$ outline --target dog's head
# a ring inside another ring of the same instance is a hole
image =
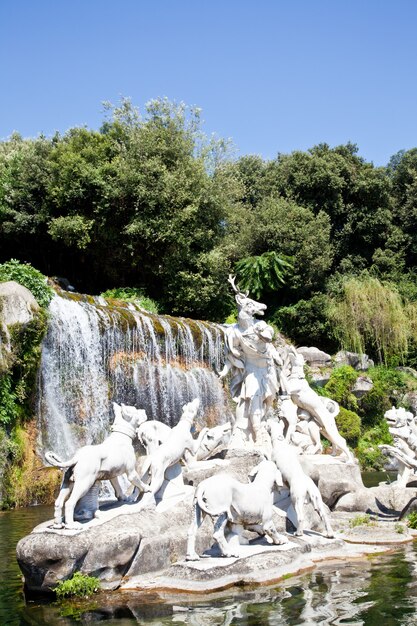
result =
[[[268,418],[266,425],[266,430],[270,435],[273,442],[276,440],[280,441],[284,440],[284,433],[283,435],[284,427],[284,423],[273,418]]]
[[[188,403],[182,406],[182,414],[180,420],[183,421],[188,421],[192,425],[197,414],[200,404],[200,398],[196,398]]]
[[[123,404],[118,405],[115,401],[113,404],[114,411],[116,418],[114,424],[121,423],[121,420],[129,424],[132,428],[136,430],[141,424],[147,420],[147,416],[145,410],[141,409],[138,409],[135,407]]]
[[[203,454],[208,455],[221,445],[225,445],[229,442],[231,434],[231,425],[229,421],[227,423],[219,425],[209,429],[205,434],[201,442],[200,446],[200,450]]]
[[[274,462],[269,460],[263,460],[250,471],[249,477],[252,482],[256,478],[264,485],[278,488],[283,486],[282,474],[281,473]]]
[[[402,407],[396,408],[393,406],[391,409],[385,412],[384,416],[388,423],[389,427],[401,428],[405,426],[413,420],[413,414]]]

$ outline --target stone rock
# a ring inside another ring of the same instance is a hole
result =
[[[417,496],[414,495],[409,501],[406,505],[401,512],[400,516],[400,520],[405,518],[411,513],[415,513],[417,510]]]
[[[352,393],[354,394],[356,398],[361,398],[365,395],[372,389],[374,385],[371,379],[367,376],[358,376],[352,389]]]
[[[72,529],[54,530],[51,521],[41,524],[29,535],[17,544],[17,560],[24,575],[27,588],[35,592],[46,592],[55,587],[58,581],[71,577],[75,571],[98,577],[104,589],[116,589],[123,582],[167,569],[174,562],[185,558],[188,531],[193,515],[193,490],[189,486],[185,497],[180,501],[173,499],[171,508],[139,508],[140,503],[124,504],[110,504],[102,507],[99,518],[82,524],[82,530]],[[186,482],[197,484],[212,472],[219,472],[219,463],[238,479],[246,482],[249,471],[263,457],[257,452],[245,452],[229,451],[231,458],[197,462],[183,474]],[[276,499],[273,519],[277,529],[281,533],[293,529],[294,511],[287,491],[283,490]],[[213,525],[208,515],[197,533],[196,551],[200,554],[209,549],[213,549]],[[323,528],[317,514],[311,505],[306,510],[306,528],[321,532]],[[329,457],[334,475],[336,466],[349,467]],[[246,531],[247,541],[259,541],[256,534]],[[320,467],[315,467],[320,476]]]
[[[340,498],[335,507],[335,511],[359,512],[372,514],[395,515],[399,515],[410,501],[416,495],[416,490],[410,487],[402,488],[395,487],[395,483],[387,484],[381,484],[376,487],[358,489],[356,492],[352,492],[345,495]]]
[[[299,458],[303,469],[317,485],[321,494],[324,503],[333,511],[339,499],[347,494],[354,493],[365,488],[362,481],[359,465],[356,463],[346,463],[330,455],[301,455]]]
[[[36,300],[30,291],[25,287],[14,281],[0,282],[0,309],[2,322],[7,326],[18,324],[26,324],[33,320],[36,313],[40,308]]]
[[[248,473],[265,458],[262,452],[255,450],[249,450],[229,449],[224,458],[217,458],[206,460],[196,462],[184,468],[182,473],[185,485],[191,485],[196,488],[199,483],[215,474],[223,472],[242,482],[248,482]]]
[[[331,369],[320,369],[318,368],[310,370],[309,375],[311,380],[314,384],[319,386],[324,387],[330,379],[331,375]]]
[[[415,378],[417,378],[417,370],[416,370],[413,368],[405,366],[399,366],[395,368],[395,369],[401,372],[403,372]]]
[[[24,575],[27,588],[32,591],[47,592],[54,588],[58,581],[71,577],[75,571],[98,577],[102,584],[103,588],[114,589],[119,586],[123,577],[137,576],[166,568],[174,561],[184,557],[186,551],[187,531],[191,521],[192,509],[192,497],[188,498],[168,511],[160,512],[150,509],[144,509],[139,512],[118,516],[102,524],[88,523],[84,531],[64,530],[54,530],[48,527],[50,522],[42,523],[29,535],[20,540],[17,546],[17,560]],[[197,549],[201,552],[209,548],[212,542],[212,528],[204,523],[199,531]]]
[[[367,356],[369,355],[363,354],[355,353],[347,351],[339,351],[334,358],[334,362],[338,365],[349,365],[355,369],[359,371],[367,371],[370,367],[374,366],[374,361]]]
[[[303,355],[305,362],[311,367],[318,367],[329,366],[331,363],[331,356],[323,351],[315,347],[301,347],[297,348],[297,352]]]
[[[417,392],[413,392],[411,391],[407,393],[402,397],[402,403],[409,406],[411,411],[415,415],[417,415]]]

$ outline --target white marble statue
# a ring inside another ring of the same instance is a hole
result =
[[[293,401],[290,396],[280,396],[278,407],[278,417],[284,421],[285,425],[284,433],[285,437],[285,441],[297,447],[297,451],[301,454],[306,454],[313,455],[322,453],[323,449],[320,436],[320,428],[309,412],[299,408]]]
[[[149,455],[156,451],[159,446],[167,440],[171,432],[171,427],[157,420],[148,420],[140,425],[137,431],[137,438],[145,449],[147,455]]]
[[[236,405],[236,417],[230,447],[246,447],[250,442],[254,442],[257,446],[262,447],[265,442],[265,417],[271,407],[279,389],[277,367],[282,366],[282,360],[272,341],[274,332],[272,327],[262,321],[256,321],[255,316],[264,314],[266,305],[251,299],[236,287],[234,278],[229,275],[229,280],[235,292],[235,298],[238,309],[238,320],[236,324],[226,328],[226,363],[220,375],[220,379],[231,373],[230,391]]]
[[[311,503],[325,525],[327,537],[335,537],[320,493],[318,488],[310,477],[306,475],[300,463],[296,450],[285,441],[283,434],[282,423],[274,419],[268,419],[267,426],[272,442],[272,460],[276,465],[282,476],[283,482],[287,485],[290,492],[290,498],[297,517],[296,535],[299,536],[303,535],[305,522],[304,521],[305,517],[304,508],[306,501]]]
[[[389,410],[385,412],[384,416],[388,423],[390,433],[393,437],[394,441],[394,446],[383,444],[378,446],[384,454],[395,459],[398,471],[397,474],[396,485],[399,487],[406,487],[408,482],[417,475],[417,426],[416,419],[413,414],[402,407],[396,409],[394,406]]]
[[[273,461],[264,460],[250,472],[253,482],[245,484],[233,478],[230,474],[224,473],[217,474],[204,480],[197,486],[194,497],[194,517],[188,532],[188,536],[186,560],[198,560],[199,557],[195,550],[196,532],[207,514],[215,521],[213,537],[218,544],[222,555],[226,557],[239,557],[238,553],[229,546],[225,536],[226,525],[232,525],[235,532],[245,528],[266,536],[275,544],[287,543],[287,539],[278,533],[273,522],[273,491],[282,485],[281,475]]]
[[[127,499],[118,481],[119,476],[126,474],[129,481],[141,491],[149,491],[149,487],[142,482],[135,469],[136,458],[132,442],[136,435],[136,431],[140,424],[147,419],[145,411],[124,405],[113,404],[115,419],[111,429],[111,433],[101,444],[82,446],[69,461],[62,461],[52,452],[46,452],[45,457],[50,464],[66,470],[63,479],[59,494],[55,503],[54,528],[78,528],[82,525],[74,520],[74,510],[79,500],[88,493],[96,482],[100,480],[110,480],[118,499],[123,500]],[[63,517],[64,506],[66,511]]]
[[[330,399],[318,395],[310,386],[305,376],[304,369],[304,357],[300,354],[291,346],[287,351],[287,356],[284,364],[286,379],[285,385],[287,391],[295,405],[300,409],[307,411],[316,422],[324,436],[331,442],[333,449],[333,455],[339,451],[343,453],[349,462],[353,462],[354,458],[348,447],[344,438],[340,435],[335,421],[335,417],[339,411],[339,407],[338,403]]]
[[[150,474],[150,493],[145,494],[141,502],[146,505],[155,503],[155,497],[162,486],[164,482],[166,470],[178,463],[182,458],[186,450],[190,451],[194,455],[197,451],[203,438],[208,430],[208,428],[203,428],[195,441],[191,432],[199,408],[200,400],[197,398],[192,401],[184,405],[182,414],[178,424],[171,429],[165,441],[145,459],[142,469],[142,481],[146,481]]]
[[[199,447],[194,455],[186,449],[184,458],[187,465],[197,461],[200,461],[208,459],[218,451],[225,448],[230,440],[232,427],[229,421],[227,422],[208,429],[201,441]]]

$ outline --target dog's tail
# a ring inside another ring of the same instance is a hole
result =
[[[45,454],[45,458],[52,466],[60,468],[68,468],[74,466],[77,462],[75,458],[73,458],[67,461],[63,461],[53,452],[47,451]]]

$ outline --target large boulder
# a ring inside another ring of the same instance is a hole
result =
[[[370,359],[368,355],[361,353],[356,353],[343,350],[338,352],[334,357],[334,361],[336,365],[348,365],[359,371],[367,371],[371,367],[375,365],[372,359]]]
[[[20,540],[17,546],[17,560],[25,578],[26,588],[36,592],[47,592],[54,588],[58,581],[71,577],[76,571],[99,578],[103,588],[114,589],[127,581],[169,568],[173,562],[184,559],[187,548],[187,533],[193,517],[193,490],[190,485],[196,485],[214,472],[226,471],[242,482],[247,482],[250,469],[259,463],[262,457],[258,452],[230,451],[230,456],[216,461],[203,461],[192,466],[184,473],[185,487],[183,500],[174,495],[168,508],[164,499],[154,508],[141,509],[140,503],[124,504],[117,503],[104,506],[99,518],[83,523],[81,530],[52,529],[52,521],[41,524],[29,535]],[[296,522],[295,515],[287,490],[282,490],[275,499],[274,522],[278,532],[282,533]],[[201,554],[213,545],[213,525],[208,516],[197,533],[197,552]],[[333,499],[329,496],[347,465],[329,457],[333,470],[326,473],[335,477],[326,498],[329,502]],[[305,511],[307,528],[320,531],[324,529],[317,513],[309,504]],[[317,466],[315,479],[320,485],[328,481]],[[247,540],[257,540],[257,535],[247,531]],[[349,489],[347,482],[342,489]],[[355,488],[351,480],[349,488]]]
[[[304,347],[297,348],[297,352],[301,354],[304,358],[305,362],[311,367],[321,367],[330,366],[331,362],[331,356],[323,351],[315,347]]]
[[[403,403],[410,408],[411,412],[415,415],[417,414],[417,392],[413,391],[411,391],[407,393],[402,397],[402,403]]]
[[[404,488],[398,487],[395,483],[387,484],[381,484],[376,487],[358,489],[357,491],[348,493],[341,497],[338,501],[335,507],[335,511],[370,513],[368,514],[399,516],[416,493],[415,488],[408,487]]]
[[[71,577],[76,571],[99,578],[103,587],[113,589],[119,587],[123,577],[137,576],[166,568],[174,561],[184,557],[186,552],[187,532],[191,519],[192,511],[191,496],[168,511],[160,512],[150,509],[120,515],[101,524],[97,524],[97,520],[85,524],[86,530],[52,530],[51,522],[40,525],[29,535],[20,540],[17,546],[17,560],[24,575],[27,588],[38,592],[49,592],[55,587],[58,581]],[[211,545],[211,536],[203,528],[198,537],[198,550],[203,551]]]
[[[33,320],[40,307],[32,293],[25,287],[14,281],[0,282],[0,313],[2,322],[6,326],[11,326],[17,324],[26,324]]]
[[[31,322],[39,311],[40,307],[33,295],[27,288],[14,281],[0,282],[0,369],[7,369],[7,365],[12,350],[10,329],[16,325],[23,326]]]
[[[329,508],[333,510],[340,498],[347,494],[354,493],[365,488],[362,481],[359,465],[356,463],[346,463],[330,455],[301,455],[299,458],[304,471],[311,477],[318,487],[324,502]]]

